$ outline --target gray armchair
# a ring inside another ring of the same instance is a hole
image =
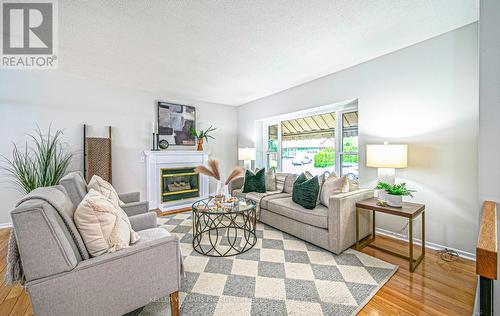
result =
[[[151,300],[171,295],[172,315],[178,314],[178,291],[180,284],[180,254],[178,237],[170,235],[165,229],[144,225],[143,230],[137,230],[141,240],[126,249],[92,258],[89,256],[81,237],[72,220],[75,209],[64,189],[59,186],[32,191],[36,198],[27,199],[11,212],[12,221],[29,295],[35,315],[122,315],[148,304]]]
[[[119,194],[120,200],[126,204],[121,206],[121,207],[129,217],[133,230],[141,230],[146,225],[156,225],[156,219],[157,215],[156,212],[149,212],[149,203],[146,201],[140,201],[140,193],[138,192]],[[59,183],[64,187],[73,204],[77,207],[87,193],[87,185],[82,172],[77,171],[69,173],[61,179]]]

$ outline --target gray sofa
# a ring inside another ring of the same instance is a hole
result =
[[[180,285],[180,254],[178,237],[170,235],[166,230],[156,227],[156,222],[144,222],[142,215],[130,216],[131,224],[140,236],[140,240],[129,247],[119,251],[91,258],[73,221],[73,215],[76,208],[61,185],[33,191],[36,197],[23,202],[11,212],[13,226],[28,290],[34,314],[39,315],[122,315],[147,304],[153,299],[170,295],[173,303],[172,315],[177,315],[178,292]],[[54,196],[58,197],[56,205],[53,201]]]
[[[260,214],[259,221],[337,254],[341,253],[355,243],[355,202],[373,197],[373,189],[357,189],[353,191],[334,195],[329,198],[329,208],[321,204],[310,210],[305,208],[293,202],[291,196],[295,175],[282,173],[276,173],[278,183],[278,190],[264,193],[241,193],[245,178],[241,177],[231,182],[229,189],[232,195],[251,199],[260,204]],[[371,232],[370,219],[367,213],[360,213],[360,238],[365,237]]]

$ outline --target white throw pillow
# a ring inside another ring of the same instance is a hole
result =
[[[329,200],[330,196],[341,193],[349,192],[349,182],[346,176],[343,176],[339,178],[335,176],[331,176],[326,179],[321,190],[320,199],[322,204],[328,207],[329,205]]]
[[[97,175],[93,175],[87,187],[89,191],[93,189],[100,193],[105,197],[110,199],[116,203],[116,204],[122,206],[126,204],[120,200],[116,191],[112,185],[108,182]]]
[[[74,214],[74,220],[89,253],[93,257],[127,248],[132,243],[139,241],[139,235],[132,229],[127,215],[115,202],[93,189],[91,189],[78,206]]]

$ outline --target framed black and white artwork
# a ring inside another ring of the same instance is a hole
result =
[[[166,139],[170,145],[183,146],[196,146],[196,139],[191,133],[191,128],[196,128],[196,108],[193,106],[170,103],[168,102],[158,101],[157,105],[158,127],[158,132],[160,139]]]

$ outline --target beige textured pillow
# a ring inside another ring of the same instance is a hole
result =
[[[323,175],[318,176],[319,188],[319,193],[317,198],[317,202],[316,205],[322,204],[321,203],[321,198],[320,200],[322,187],[325,181],[325,174],[321,174]],[[308,180],[312,179],[314,176],[308,171],[307,171],[304,173],[307,179]]]
[[[91,179],[87,187],[89,191],[93,189],[100,193],[105,197],[110,199],[116,203],[116,204],[121,206],[125,204],[125,203],[120,200],[116,191],[112,185],[97,175],[94,175]]]
[[[273,169],[268,169],[270,170],[266,171],[265,178],[265,183],[266,191],[276,191],[277,189],[276,178],[275,173]]]
[[[330,196],[341,193],[349,192],[349,182],[347,177],[343,176],[339,178],[331,176],[327,179],[326,179],[321,190],[320,199],[322,204],[328,207],[329,205],[329,200]]]
[[[290,195],[293,191],[293,185],[298,176],[299,175],[292,174],[288,174],[285,179],[283,190],[284,193],[290,193]]]
[[[286,173],[275,173],[276,187],[277,190],[281,192],[283,192],[286,178],[288,174]]]
[[[74,220],[89,253],[93,257],[127,248],[132,243],[139,241],[139,236],[131,227],[128,217],[125,213],[115,202],[91,188],[89,192],[78,206],[74,214]]]
[[[349,192],[354,191],[359,189],[359,180],[357,179],[354,180],[348,179],[349,185]]]

